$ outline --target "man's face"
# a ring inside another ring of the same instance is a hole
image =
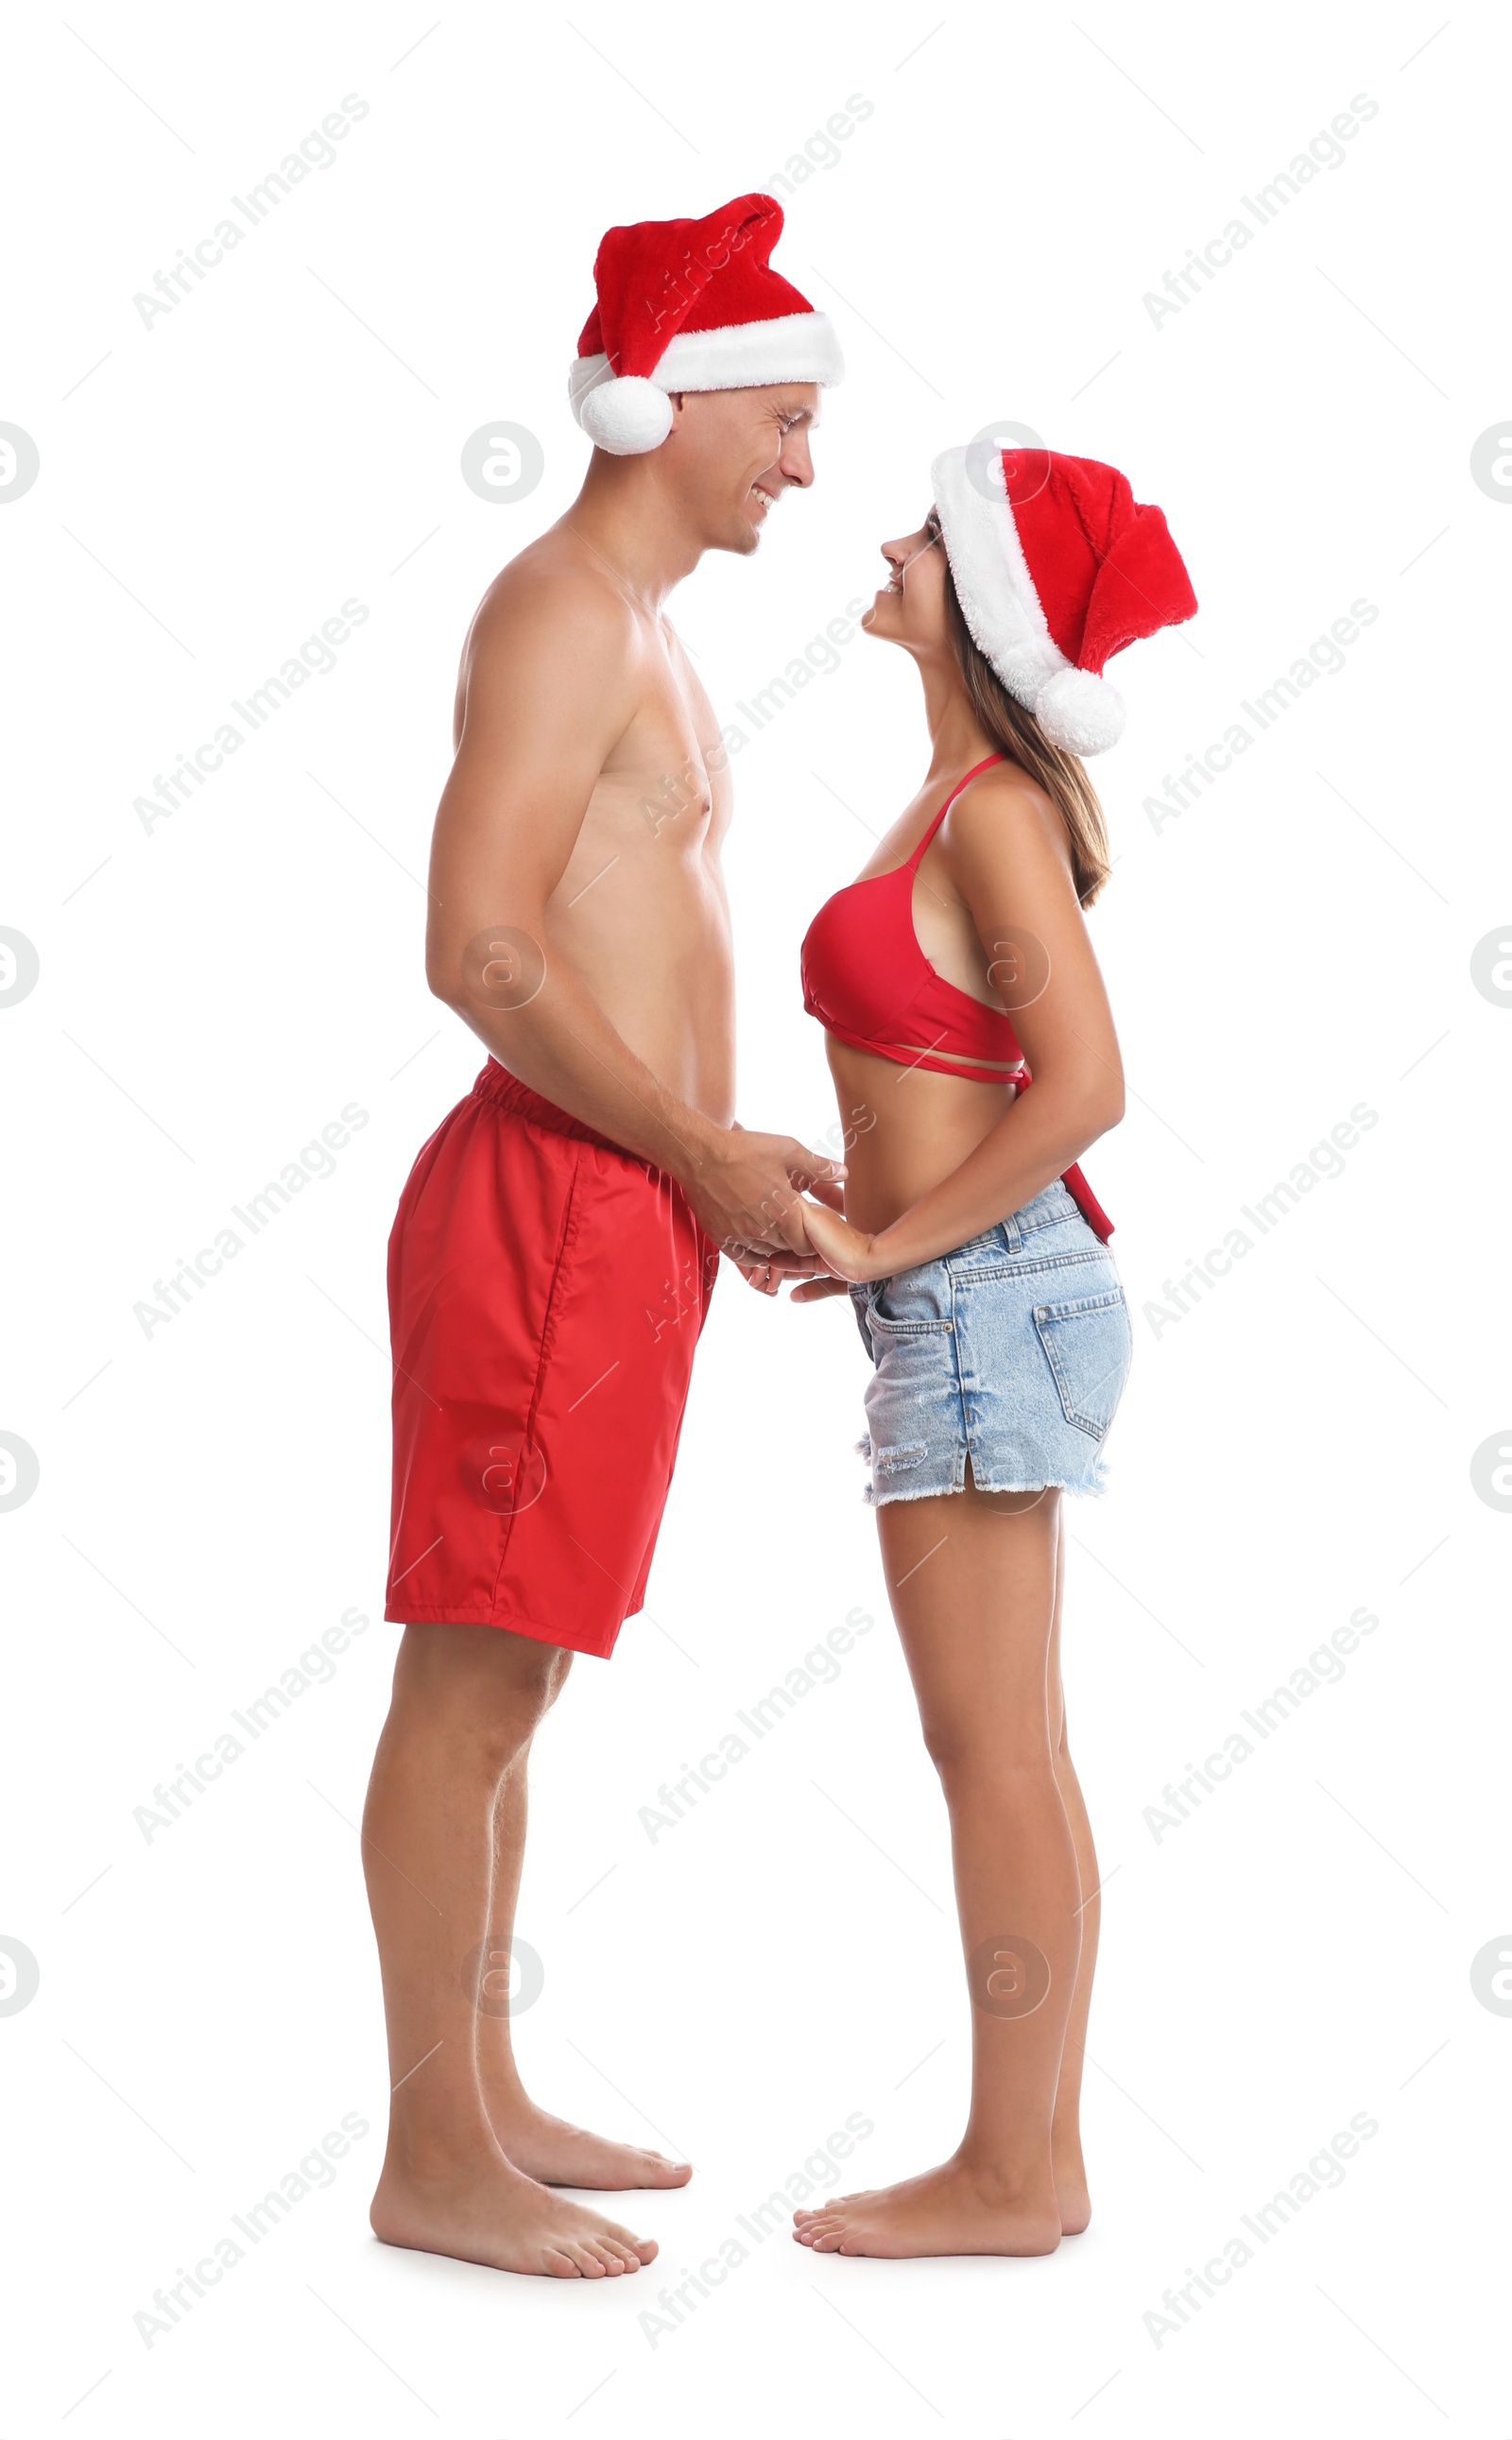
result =
[[[814,478],[809,438],[819,422],[820,393],[816,384],[787,384],[674,395],[674,428],[662,445],[668,472],[703,548],[747,554],[756,549],[765,521],[789,488],[807,488]]]

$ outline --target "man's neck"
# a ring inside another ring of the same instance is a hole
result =
[[[596,451],[577,500],[561,522],[648,611],[657,614],[674,588],[698,564],[703,547],[688,530],[660,466],[652,463],[652,455],[625,459]]]

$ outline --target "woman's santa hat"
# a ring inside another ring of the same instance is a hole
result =
[[[596,445],[614,455],[635,455],[657,448],[672,427],[669,394],[793,383],[834,385],[843,378],[843,362],[832,324],[768,263],[784,221],[781,206],[769,195],[746,194],[702,219],[642,223],[607,230],[594,263],[597,303],[583,331],[567,385],[572,413]]]
[[[1161,510],[1135,502],[1127,479],[1110,466],[1037,448],[1008,448],[981,441],[945,452],[932,466],[936,511],[957,595],[970,634],[1009,693],[1034,715],[1050,742],[1082,757],[1115,745],[1125,722],[1124,699],[1101,674],[1107,659],[1132,641],[1191,618],[1198,605]]]

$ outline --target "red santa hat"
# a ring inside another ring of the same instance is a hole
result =
[[[741,196],[702,219],[649,222],[608,229],[594,262],[597,302],[581,334],[567,386],[573,416],[597,445],[614,455],[640,454],[657,446],[672,427],[669,393],[795,383],[834,385],[843,377],[843,361],[831,322],[771,267],[768,258],[783,225],[783,210],[774,198],[755,192]]]
[[[1082,757],[1116,744],[1125,721],[1124,699],[1102,674],[1107,660],[1132,641],[1191,618],[1197,606],[1188,575],[1160,509],[1135,502],[1126,477],[1107,465],[1038,448],[1008,448],[982,441],[945,452],[931,467],[936,511],[956,591],[971,635],[1009,693],[1034,714],[1049,741]]]

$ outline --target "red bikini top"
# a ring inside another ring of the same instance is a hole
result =
[[[805,1010],[840,1041],[896,1064],[983,1082],[1013,1082],[1020,1092],[1033,1082],[1010,1017],[939,975],[918,942],[912,913],[913,884],[920,863],[958,796],[981,771],[1008,758],[996,753],[970,769],[950,792],[906,863],[837,891],[818,912],[801,944],[801,974]],[[1075,1167],[1063,1179],[1094,1230],[1106,1242],[1113,1227]]]
[[[983,1081],[1000,1081],[1002,1067],[1021,1067],[1024,1058],[1010,1018],[938,975],[917,942],[912,910],[913,884],[920,863],[951,806],[972,779],[1005,757],[995,754],[974,767],[952,789],[905,865],[856,882],[834,894],[815,918],[802,943],[801,966],[805,1009],[839,1039],[890,1060]]]

